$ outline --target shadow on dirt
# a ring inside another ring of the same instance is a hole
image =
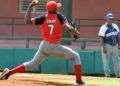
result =
[[[44,82],[49,86],[49,85],[52,86],[50,85],[57,86],[77,86],[79,85],[69,84],[62,83],[54,82]],[[85,85],[80,85],[83,86],[99,86],[97,85],[89,85],[83,84]]]
[[[61,82],[48,81],[36,80],[29,80],[25,79],[27,80],[20,80],[25,82],[27,82],[25,81],[32,83],[30,84],[34,84],[36,86],[36,85],[41,86],[79,86],[77,85],[71,84],[59,83]],[[80,85],[83,86],[100,86],[98,85],[88,85],[84,84],[86,85]]]

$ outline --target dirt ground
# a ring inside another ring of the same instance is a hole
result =
[[[66,75],[60,75],[46,74],[16,74],[12,76],[7,80],[1,80],[0,82],[0,86],[74,86],[74,76],[69,76],[69,77]],[[71,81],[73,82],[70,82]]]
[[[76,86],[75,83],[75,77],[72,75],[62,75],[46,74],[16,74],[12,76],[7,80],[1,80],[0,82],[0,86]],[[113,79],[115,80],[109,79],[104,79],[100,77],[101,78],[96,77],[98,78],[94,77],[83,77],[83,79],[86,83],[86,84],[82,86],[109,86],[111,85],[102,85],[104,84],[104,82],[105,82],[110,81],[112,81],[112,82],[115,83],[119,83],[120,81],[119,79]],[[101,81],[101,82],[96,81],[98,80]],[[98,84],[102,82],[103,84]],[[118,85],[119,86],[120,86],[120,84]],[[117,86],[116,84],[115,86]],[[94,83],[95,82],[97,83]]]

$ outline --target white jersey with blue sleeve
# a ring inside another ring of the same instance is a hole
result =
[[[118,25],[114,23],[110,24],[110,25],[106,23],[103,25],[102,25],[99,31],[98,36],[100,36],[104,38],[104,43],[106,43],[112,45],[116,45],[118,43],[117,36],[118,38],[119,29]]]

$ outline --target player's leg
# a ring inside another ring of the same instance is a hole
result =
[[[21,73],[26,71],[29,70],[33,69],[33,68],[42,63],[42,62],[47,56],[47,54],[43,53],[42,49],[43,51],[43,45],[44,47],[43,42],[41,42],[41,43],[38,50],[35,55],[33,59],[18,66],[10,70],[6,68],[5,69],[1,75],[0,74],[0,79],[3,80],[4,79],[8,79],[9,76],[16,73]]]
[[[32,70],[39,65],[44,61],[47,56],[48,58],[48,54],[43,53],[42,51],[38,50],[33,59],[29,61],[24,63],[25,69],[26,71],[31,70]]]
[[[104,73],[106,77],[110,77],[110,73],[109,62],[110,56],[109,58],[110,54],[111,51],[109,50],[111,50],[109,46],[110,45],[105,45],[105,46],[107,49],[107,53],[104,53],[103,48],[102,46],[101,50],[102,54],[103,65]]]
[[[117,45],[113,47],[113,53],[112,54],[114,66],[114,70],[116,77],[120,77],[120,58],[118,52],[118,45]]]
[[[65,46],[60,45],[58,46],[53,50],[52,54],[58,57],[62,57],[66,59],[70,60],[74,62],[74,69],[76,77],[76,83],[79,84],[84,84],[84,82],[82,80],[81,74],[82,76],[81,71],[81,62],[79,54],[70,48]]]

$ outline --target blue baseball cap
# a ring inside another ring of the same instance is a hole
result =
[[[105,17],[107,19],[113,19],[114,17],[112,13],[107,13]]]

